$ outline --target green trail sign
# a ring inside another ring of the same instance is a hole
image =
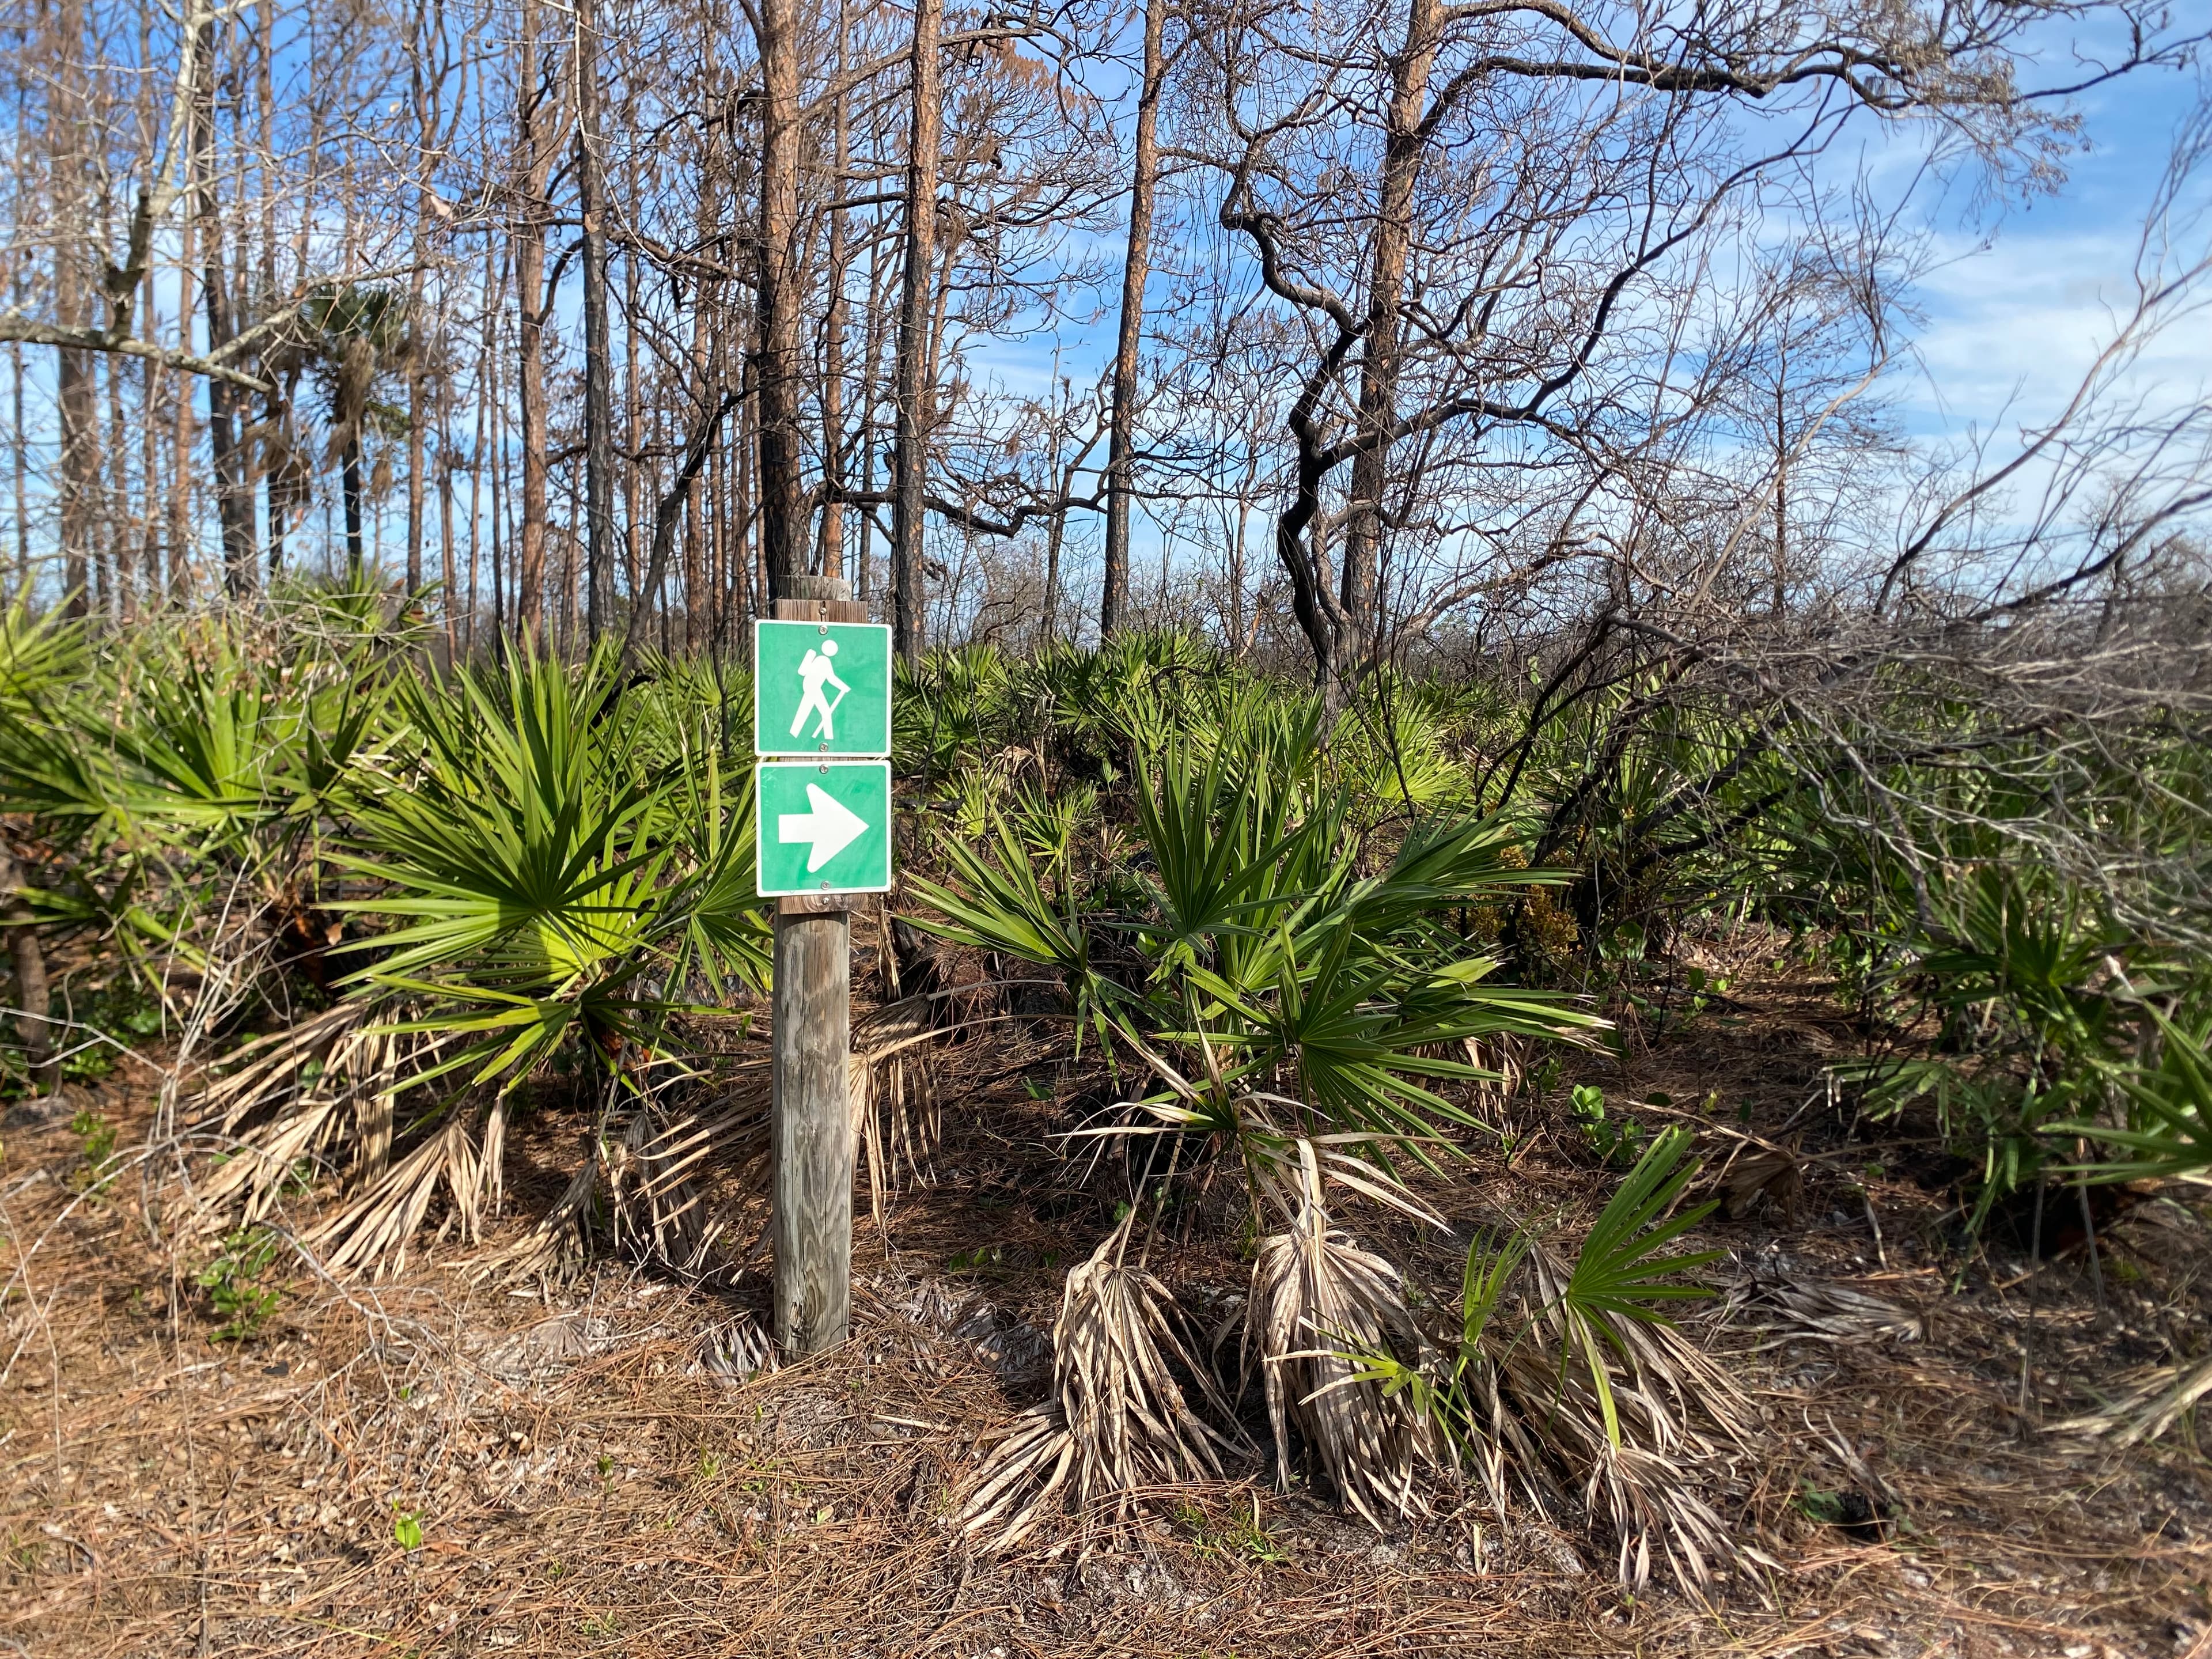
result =
[[[763,619],[755,621],[755,753],[764,756],[886,757],[890,753],[891,629],[881,624]]]
[[[889,762],[877,761],[763,761],[757,768],[757,890],[763,898],[887,890],[891,884],[891,799]]]

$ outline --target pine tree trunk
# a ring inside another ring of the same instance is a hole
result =
[[[1403,48],[1392,63],[1393,96],[1387,113],[1382,176],[1374,232],[1358,407],[1360,447],[1353,459],[1340,586],[1340,632],[1334,655],[1338,679],[1355,678],[1372,665],[1382,643],[1379,574],[1390,423],[1395,419],[1402,340],[1401,309],[1412,238],[1413,200],[1427,138],[1423,128],[1429,80],[1443,31],[1442,0],[1412,0]]]
[[[932,349],[930,289],[935,262],[935,219],[942,119],[939,45],[942,25],[942,0],[916,0],[911,52],[911,115],[905,197],[905,258],[896,359],[895,398],[896,421],[891,586],[895,644],[902,659],[918,665],[923,647],[923,547],[927,455],[933,396],[926,374]]]
[[[0,927],[4,927],[14,976],[13,1000],[18,1031],[29,1060],[35,1087],[41,1095],[53,1095],[60,1081],[54,1059],[53,1028],[48,1022],[50,992],[44,957],[27,900],[26,876],[12,849],[0,842]]]
[[[1139,359],[1147,282],[1158,169],[1157,114],[1162,74],[1164,29],[1168,0],[1146,0],[1142,70],[1133,155],[1130,208],[1110,417],[1107,517],[1100,623],[1102,638],[1122,626],[1128,605],[1128,539],[1133,490]]]
[[[843,385],[847,309],[844,292],[848,260],[844,211],[834,209],[828,214],[827,306],[823,328],[823,370],[821,395],[823,471],[825,483],[816,567],[818,574],[832,579],[844,576],[843,433]],[[833,100],[833,175],[830,189],[833,199],[842,195],[850,156],[846,100],[841,97]],[[840,3],[834,69],[842,80],[849,24]]]
[[[519,326],[518,394],[522,471],[513,623],[518,632],[542,629],[547,526],[547,416],[543,337],[545,316],[545,192],[551,161],[550,145],[539,143],[538,54],[539,9],[536,0],[523,0],[519,55],[517,128],[520,137],[524,171],[519,187],[514,224],[514,272]]]
[[[253,504],[234,415],[240,394],[229,383],[212,376],[208,378],[210,434],[222,544],[225,591],[235,597],[252,591],[258,579]],[[204,27],[198,57],[200,67],[193,121],[196,131],[193,155],[203,262],[202,292],[207,329],[206,349],[215,352],[234,337],[223,254],[222,228],[213,172],[213,116],[216,34],[212,22]]]
[[[586,488],[586,632],[592,644],[613,624],[615,554],[613,422],[606,277],[605,202],[599,124],[596,15],[590,0],[579,0],[576,16],[577,149],[582,224],[586,351],[585,400]]]
[[[758,0],[758,40],[762,79],[762,134],[757,278],[758,496],[762,515],[762,552],[770,583],[805,573],[807,519],[802,476],[800,326],[803,252],[799,236],[799,51],[798,0]]]
[[[55,12],[57,71],[52,79],[50,133],[56,195],[52,205],[57,228],[54,257],[55,301],[60,322],[81,327],[92,322],[91,272],[87,268],[91,189],[82,146],[89,122],[81,77],[84,53],[83,18],[78,0],[65,0]],[[76,617],[87,612],[98,468],[94,373],[89,353],[63,349],[57,355],[57,409],[60,441],[58,508],[67,611]]]
[[[347,553],[346,579],[349,587],[358,587],[363,578],[366,562],[363,544],[363,510],[361,452],[358,435],[349,435],[343,446],[341,472]]]

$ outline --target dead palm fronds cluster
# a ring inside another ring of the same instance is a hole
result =
[[[715,1269],[715,1250],[730,1227],[730,1215],[713,1204],[703,1178],[711,1158],[740,1171],[765,1155],[768,1105],[764,1090],[755,1089],[726,1097],[719,1106],[665,1104],[656,1091],[636,1103],[620,1135],[601,1138],[613,1244],[652,1259],[688,1278],[707,1277]],[[693,1079],[675,1079],[679,1088]]]
[[[1193,1410],[1177,1370],[1221,1410],[1222,1403],[1185,1343],[1180,1310],[1165,1285],[1127,1255],[1139,1211],[1133,1207],[1103,1243],[1069,1274],[1052,1334],[1054,1356],[1051,1396],[1024,1414],[988,1461],[963,1508],[961,1524],[969,1534],[988,1534],[991,1547],[1008,1549],[1035,1528],[1064,1487],[1085,1508],[1109,1499],[1116,1517],[1126,1516],[1138,1492],[1223,1476],[1219,1453],[1231,1443]]]
[[[1661,1312],[1665,1303],[1703,1292],[1679,1277],[1712,1259],[1708,1254],[1666,1255],[1668,1246],[1705,1212],[1671,1213],[1696,1167],[1685,1163],[1686,1135],[1662,1135],[1631,1171],[1571,1257],[1517,1225],[1479,1236],[1470,1246],[1458,1304],[1459,1327],[1416,1356],[1406,1329],[1345,1343],[1328,1356],[1341,1370],[1322,1382],[1343,1393],[1369,1391],[1367,1410],[1331,1443],[1326,1422],[1306,1431],[1317,1445],[1356,1443],[1360,1454],[1330,1471],[1340,1492],[1366,1514],[1365,1492],[1410,1490],[1407,1470],[1421,1455],[1468,1469],[1501,1513],[1525,1504],[1541,1516],[1586,1515],[1611,1531],[1623,1583],[1640,1586],[1661,1562],[1680,1581],[1700,1583],[1732,1553],[1731,1530],[1709,1498],[1728,1479],[1731,1460],[1759,1442],[1758,1414],[1741,1388]],[[1360,1287],[1368,1308],[1386,1304],[1396,1277],[1363,1253],[1348,1252],[1345,1283]],[[1385,1440],[1377,1431],[1391,1410],[1409,1425],[1401,1440]],[[1303,1224],[1307,1250],[1316,1252],[1326,1220],[1315,1215]],[[1300,1237],[1297,1233],[1268,1244],[1281,1257]]]
[[[444,1042],[437,1036],[399,1030],[368,1000],[348,1000],[307,1017],[289,1028],[249,1042],[228,1057],[225,1069],[198,1089],[196,1103],[203,1131],[218,1138],[227,1152],[196,1188],[202,1226],[219,1228],[261,1221],[288,1192],[327,1171],[349,1177],[358,1188],[386,1180],[395,1139],[398,1102],[402,1091],[434,1065]]]
[[[457,1105],[445,1109],[437,1127],[404,1156],[314,1229],[305,1242],[321,1253],[325,1267],[335,1275],[395,1276],[404,1270],[411,1243],[442,1188],[449,1200],[436,1238],[455,1236],[465,1245],[477,1243],[484,1221],[500,1207],[507,1103],[503,1096],[472,1110]]]
[[[1304,1465],[1318,1484],[1379,1529],[1429,1513],[1439,1486],[1468,1475],[1500,1514],[1523,1509],[1550,1523],[1593,1522],[1614,1540],[1621,1582],[1640,1587],[1658,1570],[1696,1585],[1735,1554],[1732,1526],[1715,1505],[1740,1460],[1762,1440],[1759,1414],[1739,1385],[1661,1311],[1668,1302],[1705,1293],[1682,1277],[1712,1258],[1667,1249],[1704,1212],[1674,1210],[1696,1167],[1685,1161],[1688,1137],[1675,1133],[1654,1143],[1572,1253],[1518,1227],[1480,1236],[1469,1249],[1455,1332],[1425,1333],[1413,1314],[1402,1273],[1334,1224],[1323,1201],[1324,1156],[1307,1139],[1291,1145],[1299,1200],[1285,1228],[1260,1243],[1245,1317],[1244,1343],[1261,1376],[1281,1484]],[[1051,1395],[1025,1413],[981,1471],[963,1515],[968,1529],[1005,1548],[1027,1536],[1063,1486],[1084,1501],[1111,1494],[1121,1514],[1142,1488],[1218,1476],[1218,1455],[1237,1434],[1231,1408],[1178,1340],[1168,1288],[1124,1259],[1134,1212],[1066,1281]],[[1177,1382],[1188,1373],[1224,1431],[1211,1429]]]
[[[1899,1304],[1844,1284],[1804,1277],[1753,1272],[1727,1286],[1718,1316],[1737,1329],[1765,1337],[1764,1348],[1800,1340],[1849,1345],[1879,1341],[1917,1342],[1927,1339],[1926,1318]]]
[[[1287,1230],[1263,1241],[1255,1268],[1246,1336],[1259,1357],[1280,1478],[1286,1485],[1293,1465],[1291,1428],[1331,1487],[1372,1524],[1413,1517],[1427,1509],[1417,1466],[1431,1454],[1431,1427],[1407,1392],[1388,1389],[1372,1363],[1378,1357],[1412,1370],[1421,1364],[1422,1340],[1407,1308],[1401,1276],[1387,1261],[1358,1248],[1333,1225],[1322,1203],[1320,1163],[1310,1141],[1298,1142],[1302,1194]]]
[[[870,1212],[879,1230],[885,1225],[888,1206],[904,1184],[926,1182],[928,1159],[943,1134],[942,1115],[927,1049],[938,1035],[941,1007],[948,993],[911,994],[879,1006],[854,1024],[848,1095],[853,1105],[860,1168],[867,1182]]]

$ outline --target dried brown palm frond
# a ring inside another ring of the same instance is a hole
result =
[[[395,1099],[410,1080],[434,1061],[444,1042],[438,1037],[397,1030],[388,1023],[389,1007],[349,1000],[247,1045],[233,1058],[234,1068],[204,1085],[196,1097],[199,1118],[222,1139],[225,1153],[196,1191],[201,1225],[217,1230],[265,1218],[306,1167],[326,1166],[349,1172],[358,1185],[374,1185],[386,1174],[392,1144]]]
[[[586,1261],[602,1176],[599,1158],[590,1156],[578,1166],[557,1200],[526,1234],[464,1265],[474,1283],[532,1279],[558,1283],[572,1278]]]
[[[1423,1136],[1367,1129],[1306,1135],[1293,1127],[1308,1115],[1301,1102],[1285,1096],[1259,1091],[1233,1094],[1223,1087],[1217,1055],[1212,1045],[1203,1045],[1211,1086],[1202,1093],[1157,1054],[1132,1042],[1151,1068],[1176,1091],[1178,1101],[1126,1101],[1116,1104],[1131,1120],[1072,1131],[1070,1139],[1108,1139],[1192,1134],[1217,1137],[1231,1145],[1243,1164],[1256,1209],[1270,1206],[1285,1219],[1296,1216],[1305,1202],[1305,1164],[1310,1161],[1318,1175],[1422,1224],[1449,1231],[1444,1219],[1407,1187],[1387,1159],[1390,1151],[1420,1147]]]
[[[457,1231],[463,1242],[475,1242],[488,1212],[498,1200],[500,1184],[496,1172],[503,1146],[506,1101],[501,1096],[479,1111],[458,1103],[447,1108],[443,1121],[425,1139],[343,1209],[309,1232],[304,1243],[321,1253],[331,1274],[388,1277],[404,1271],[410,1245],[422,1225],[441,1185],[448,1194],[449,1206],[438,1236]]]
[[[1731,1219],[1740,1219],[1762,1204],[1794,1221],[1804,1188],[1802,1158],[1789,1148],[1756,1145],[1734,1138],[1718,1169],[1713,1171],[1704,1186],[1706,1193],[1718,1200],[1723,1212]]]
[[[1693,1417],[1660,1365],[1624,1364],[1610,1382],[1620,1438],[1608,1435],[1602,1406],[1577,1355],[1563,1357],[1526,1340],[1512,1347],[1494,1368],[1486,1365],[1487,1418],[1475,1425],[1489,1452],[1492,1501],[1505,1509],[1508,1489],[1516,1489],[1539,1513],[1559,1514],[1574,1486],[1585,1513],[1605,1521],[1618,1548],[1617,1571],[1623,1584],[1639,1588],[1649,1580],[1656,1555],[1683,1583],[1705,1583],[1715,1565],[1733,1554],[1730,1530],[1705,1496],[1729,1440]],[[1678,1353],[1668,1356],[1677,1370],[1695,1370]],[[1732,1403],[1723,1401],[1720,1409],[1733,1421]],[[1666,1339],[1648,1346],[1665,1349]]]
[[[1523,1097],[1523,1083],[1532,1039],[1509,1034],[1501,1034],[1480,1038],[1470,1036],[1461,1040],[1466,1060],[1477,1074],[1465,1084],[1475,1111],[1492,1114],[1503,1113]]]
[[[986,1463],[960,1514],[963,1530],[971,1534],[995,1529],[989,1548],[1009,1549],[1034,1528],[1072,1474],[1073,1496],[1085,1506],[1111,1497],[1116,1518],[1127,1518],[1138,1490],[1222,1476],[1219,1452],[1232,1443],[1198,1418],[1175,1373],[1178,1364],[1208,1389],[1208,1379],[1184,1345],[1173,1296],[1160,1280],[1126,1257],[1137,1210],[1133,1208],[1089,1259],[1069,1273],[1053,1334],[1054,1360],[1051,1397],[1024,1413]]]
[[[880,1230],[885,1224],[886,1206],[903,1182],[926,1181],[926,1165],[942,1139],[942,1119],[928,1045],[938,1036],[937,1016],[946,993],[914,994],[876,1009],[854,1026],[848,1087],[872,1214]]]
[[[1362,1356],[1387,1356],[1407,1368],[1419,1365],[1421,1345],[1396,1268],[1360,1248],[1333,1226],[1322,1201],[1320,1158],[1310,1140],[1297,1142],[1302,1196],[1287,1230],[1262,1242],[1254,1274],[1246,1338],[1259,1349],[1280,1477],[1286,1483],[1291,1465],[1290,1430],[1295,1425],[1310,1454],[1345,1502],[1380,1529],[1385,1515],[1407,1519],[1426,1511],[1426,1498],[1416,1484],[1417,1466],[1432,1452],[1431,1427],[1406,1393],[1387,1390],[1368,1373]]]
[[[670,1111],[649,1096],[633,1110],[621,1135],[603,1140],[612,1234],[617,1249],[628,1241],[680,1273],[696,1276],[709,1272],[715,1246],[726,1231],[728,1217],[711,1210],[708,1193],[696,1177],[709,1153],[726,1153],[750,1143],[764,1149],[767,1113],[764,1101],[742,1099],[718,1112]]]
[[[1710,1581],[1714,1566],[1731,1560],[1737,1553],[1734,1531],[1706,1499],[1696,1469],[1679,1460],[1628,1443],[1602,1443],[1595,1449],[1583,1499],[1589,1513],[1605,1515],[1618,1547],[1617,1574],[1621,1584],[1638,1590],[1649,1582],[1654,1564],[1653,1547],[1656,1542],[1672,1576],[1682,1584],[1702,1586]]]
[[[204,1232],[220,1232],[232,1224],[258,1223],[272,1212],[301,1170],[321,1163],[323,1150],[339,1131],[344,1115],[344,1102],[327,1096],[305,1102],[251,1133],[226,1139],[226,1152],[194,1192],[197,1225]]]
[[[332,1049],[359,1038],[368,1024],[374,1006],[367,1000],[348,1000],[303,1018],[284,1030],[253,1039],[226,1058],[231,1070],[204,1085],[198,1092],[196,1104],[226,1129],[233,1128],[256,1112],[289,1100],[307,1085],[313,1072],[326,1071]]]
[[[1747,1274],[1728,1287],[1719,1319],[1748,1333],[1771,1336],[1761,1349],[1796,1340],[1849,1344],[1887,1340],[1913,1342],[1925,1340],[1928,1322],[1923,1316],[1895,1303],[1832,1281]]]
[[[2049,1425],[2046,1432],[2075,1437],[2122,1449],[2159,1439],[2212,1391],[2212,1358],[2157,1365],[2127,1374],[2117,1395],[2096,1410]]]

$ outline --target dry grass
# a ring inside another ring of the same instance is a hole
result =
[[[2193,1352],[2212,1235],[2186,1206],[2143,1203],[2104,1239],[2108,1307],[2100,1315],[2081,1261],[1956,1255],[1945,1240],[1943,1188],[1906,1133],[1876,1144],[1806,1103],[1842,1017],[1786,981],[1739,993],[1760,1006],[1578,1074],[1618,1098],[1749,1103],[1753,1131],[1807,1155],[1796,1217],[1766,1203],[1703,1231],[1737,1258],[1744,1293],[1704,1340],[1774,1431],[1714,1510],[1747,1556],[1699,1601],[1660,1587],[1629,1602],[1591,1552],[1615,1547],[1602,1491],[1590,1526],[1440,1487],[1430,1514],[1376,1532],[1304,1483],[1274,1492],[1269,1460],[1215,1446],[1221,1477],[1109,1488],[996,1554],[955,1519],[991,1449],[1052,1387],[1042,1335],[1063,1309],[1067,1267],[1092,1261],[1127,1192],[1109,1160],[1083,1186],[1059,1182],[1055,1135],[1076,1109],[1024,1086],[1041,1072],[1011,1045],[959,1042],[938,1055],[944,1124],[859,1239],[854,1344],[819,1361],[759,1370],[758,1184],[743,1140],[690,1162],[676,1102],[659,1126],[608,1125],[635,1206],[618,1255],[587,1204],[589,1265],[567,1281],[477,1281],[466,1264],[539,1240],[600,1121],[596,1103],[519,1099],[507,1132],[514,1185],[474,1250],[430,1244],[448,1196],[405,1271],[383,1282],[339,1281],[293,1254],[269,1274],[282,1299],[252,1334],[226,1342],[202,1275],[216,1242],[179,1237],[166,1152],[94,1176],[67,1114],[85,1108],[118,1124],[125,1150],[151,1125],[158,1078],[128,1070],[44,1121],[18,1113],[2,1129],[0,1284],[0,1646],[41,1655],[782,1654],[803,1647],[868,1655],[1342,1654],[2185,1656],[2212,1626],[2212,1493],[2182,1419],[2162,1441],[2118,1448],[2044,1431],[2098,1408],[2097,1379]],[[1462,1182],[1422,1193],[1459,1228],[1499,1210],[1589,1215],[1607,1185],[1561,1109],[1522,1110],[1516,1155],[1482,1150]],[[1211,1328],[1251,1281],[1225,1195],[1167,1215],[1148,1270]],[[1453,1284],[1462,1245],[1374,1206],[1352,1218],[1363,1245],[1424,1286]],[[654,1212],[687,1180],[722,1228],[718,1281],[686,1280],[653,1243]],[[268,1220],[302,1240],[343,1207],[280,1193]],[[1258,1380],[1232,1406],[1264,1441]],[[1132,1525],[1097,1527],[1133,1497]]]

